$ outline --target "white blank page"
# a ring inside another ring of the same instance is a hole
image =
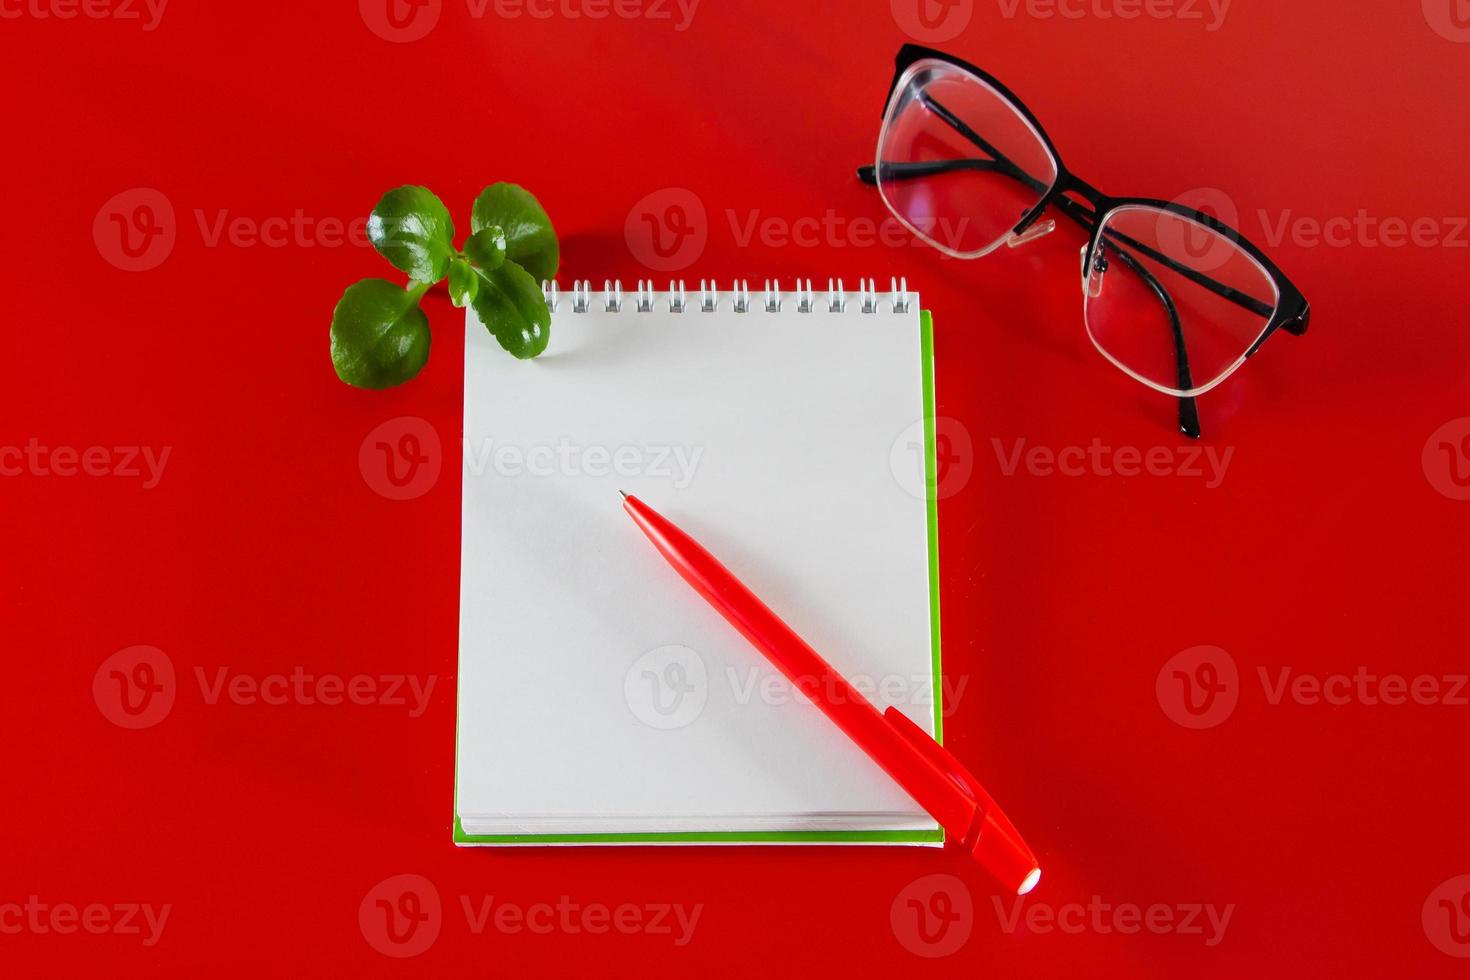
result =
[[[927,528],[922,455],[912,441],[923,414],[921,341],[918,312],[862,314],[853,299],[845,312],[797,312],[795,296],[783,296],[783,312],[734,313],[726,294],[717,312],[670,312],[662,295],[652,311],[605,312],[596,293],[589,313],[575,313],[564,295],[554,316],[549,349],[534,361],[516,361],[469,315],[466,344],[457,812],[469,834],[935,828],[935,823],[674,573],[622,510],[618,489],[637,495],[704,544],[878,707],[896,704],[925,729],[934,729]]]

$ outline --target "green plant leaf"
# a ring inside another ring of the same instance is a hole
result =
[[[331,327],[331,356],[337,375],[345,382],[358,388],[383,389],[400,384],[414,377],[427,362],[430,345],[430,332],[427,318],[417,303],[424,286],[410,292],[384,279],[364,279],[348,287],[335,307]]]
[[[490,225],[474,233],[465,243],[464,255],[477,268],[484,272],[490,272],[500,268],[507,256],[507,242],[503,229],[498,225]]]
[[[368,222],[368,235],[375,248],[397,268],[419,282],[436,283],[446,275],[449,263],[455,252],[453,247],[454,225],[448,210],[432,191],[420,186],[402,186],[387,192],[374,209]]]
[[[448,274],[448,287],[452,303],[457,308],[463,308],[474,300],[477,293],[480,280],[473,267],[463,259],[456,258],[451,263]]]
[[[553,279],[559,266],[559,244],[549,218],[535,197],[518,185],[501,182],[485,188],[474,203],[472,214],[472,231],[478,232],[491,226],[501,226],[506,238],[507,258],[519,264],[537,280]]]
[[[550,313],[537,280],[515,262],[507,261],[498,270],[479,274],[482,280],[473,307],[479,319],[503,347],[517,358],[525,359],[534,357],[544,351],[549,341]]]

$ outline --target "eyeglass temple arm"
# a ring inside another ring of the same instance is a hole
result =
[[[1168,315],[1175,353],[1177,385],[1183,391],[1194,387],[1180,315],[1171,295],[1161,282],[1129,252],[1112,240],[1114,254],[1149,286],[1164,307]],[[1196,397],[1178,396],[1178,415],[1180,431],[1191,439],[1201,439],[1202,433]],[[1071,198],[1059,197],[1056,201],[1058,208],[1090,232],[1095,228],[1097,219],[1096,211]],[[1168,260],[1127,236],[1104,231],[1109,240],[1118,239],[1147,253],[1152,253],[1159,260],[1173,266]]]
[[[993,169],[1026,184],[1039,193],[1044,193],[1049,189],[1047,185],[1029,174],[936,99],[926,93],[918,97],[923,104],[942,119],[953,129],[992,158],[983,162],[989,165],[986,169]],[[924,163],[894,164],[885,165],[885,171],[894,171],[899,179],[934,175],[954,168],[949,165],[961,161],[935,161]],[[858,177],[866,183],[876,184],[876,167],[866,166],[858,169]]]
[[[1180,389],[1187,390],[1194,387],[1180,315],[1172,297],[1162,283],[1135,258],[1115,245],[1113,249],[1115,255],[1144,281],[1157,296],[1168,314],[1175,353],[1177,382]],[[1179,396],[1178,401],[1178,413],[1180,432],[1193,439],[1199,439],[1202,434],[1197,402],[1193,396]]]

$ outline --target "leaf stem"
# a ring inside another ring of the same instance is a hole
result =
[[[432,283],[415,282],[406,290],[412,303],[418,304],[423,295],[431,288]]]

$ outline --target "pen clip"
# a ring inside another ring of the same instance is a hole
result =
[[[1035,857],[1016,829],[976,778],[931,736],[895,707],[889,706],[884,713],[885,719],[922,759],[951,780],[958,790],[974,804],[967,827],[960,839],[960,844],[1003,882],[1016,889],[1016,894],[1026,894],[1034,887],[1041,875]]]
[[[957,759],[927,732],[896,707],[890,705],[883,713],[890,724],[919,754],[949,777],[976,806],[968,828],[961,841],[962,846],[970,846],[979,832],[987,812],[995,809],[994,801],[975,777],[959,763]]]
[[[1002,882],[1015,889],[1018,896],[1035,887],[1042,874],[1035,857],[1014,826],[980,783],[953,755],[897,708],[890,706],[882,715],[924,761],[951,779],[956,787],[976,805],[959,844]]]

